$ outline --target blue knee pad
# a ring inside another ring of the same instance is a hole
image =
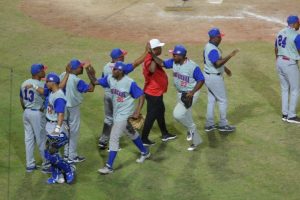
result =
[[[47,150],[45,150],[45,158],[51,163],[52,167],[56,167],[61,170],[62,170],[66,173],[71,172],[72,170],[69,163],[68,163],[64,160],[62,159],[58,153],[50,154],[51,153]]]

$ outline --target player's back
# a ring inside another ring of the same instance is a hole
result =
[[[297,31],[290,27],[286,27],[279,32],[276,38],[276,45],[278,49],[278,56],[285,56],[294,60],[300,60],[300,56],[297,49],[295,44],[295,40],[298,35]]]
[[[28,85],[36,85],[43,88],[44,87],[44,83],[38,80],[34,79],[28,79],[22,83],[20,91],[20,97],[22,97],[23,101],[24,104],[26,108],[35,109],[39,110],[40,109],[43,107],[44,99],[43,95],[40,95],[36,90],[32,88],[26,89],[25,86]]]

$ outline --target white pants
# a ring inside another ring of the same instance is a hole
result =
[[[26,167],[33,167],[36,165],[34,157],[34,153],[35,141],[36,141],[39,151],[41,157],[43,161],[43,163],[45,163],[44,154],[46,138],[45,127],[45,114],[37,110],[25,109],[24,113],[23,114],[23,119],[25,136],[24,138],[25,142],[26,160]]]
[[[177,103],[173,111],[173,115],[176,120],[180,122],[183,126],[185,126],[188,130],[189,131],[194,133],[192,139],[193,144],[196,145],[200,144],[202,141],[198,131],[197,130],[196,125],[193,120],[192,115],[192,108],[195,103],[197,100],[200,94],[199,90],[198,92],[195,93],[193,99],[193,103],[191,107],[187,109],[186,108],[181,100],[181,97],[182,93],[177,93]]]
[[[79,136],[80,124],[80,105],[73,107],[67,107],[68,115],[68,124],[70,129],[70,131],[65,133],[69,136],[69,143],[65,145],[64,152],[64,156],[66,156],[70,159],[73,159],[77,157],[78,156],[77,151],[77,145]]]
[[[130,126],[128,126],[128,124],[127,120],[123,120],[125,121],[118,121],[114,123],[112,127],[111,134],[109,142],[109,149],[112,151],[118,151],[119,149],[119,142],[120,138],[123,134],[124,133],[132,140],[134,140],[139,137],[139,135],[137,131]]]
[[[281,85],[282,107],[282,114],[284,115],[288,115],[288,119],[296,116],[296,109],[298,101],[300,85],[299,87],[300,82],[299,78],[299,76],[300,78],[298,66],[296,62],[292,60],[285,60],[281,58],[283,57],[278,57],[276,64],[277,65],[277,69],[280,80]]]
[[[205,81],[205,85],[207,86],[208,92],[207,115],[206,113],[206,126],[210,126],[215,125],[214,118],[214,113],[215,103],[217,102],[219,107],[220,117],[219,126],[225,126],[228,124],[227,117],[227,99],[225,85],[224,80],[222,75],[210,74],[208,74],[204,73]]]

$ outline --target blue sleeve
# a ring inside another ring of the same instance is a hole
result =
[[[134,82],[133,81],[130,87],[130,93],[132,97],[136,99],[140,97],[142,94],[143,96],[143,91],[140,87],[139,89],[139,86]]]
[[[80,80],[77,85],[77,89],[80,93],[84,93],[88,92],[89,88],[89,84],[86,83],[82,80]]]
[[[110,87],[108,81],[108,76],[106,76],[104,77],[97,80],[97,81],[99,84],[100,85],[105,88],[109,88]]]
[[[20,97],[23,98],[22,89],[20,89]]]
[[[54,111],[57,113],[64,113],[66,105],[66,103],[67,103],[65,99],[61,98],[59,98],[55,100],[54,105]]]
[[[124,71],[124,74],[128,74],[132,72],[134,69],[133,64],[126,64]]]
[[[163,61],[164,67],[168,69],[173,68],[174,59],[167,59],[169,60],[165,60]]]
[[[219,55],[218,51],[214,49],[213,50],[209,52],[208,57],[208,58],[212,63],[216,63],[219,59],[220,56]]]
[[[205,79],[201,71],[200,67],[197,66],[194,70],[193,74],[193,78],[198,82],[200,81],[204,81]]]
[[[297,50],[300,50],[300,35],[298,34],[295,39],[294,42],[296,46]]]

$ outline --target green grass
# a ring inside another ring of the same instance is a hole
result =
[[[107,176],[100,176],[97,172],[97,168],[104,166],[108,153],[97,149],[97,138],[102,127],[103,113],[102,96],[104,91],[99,86],[93,94],[87,94],[81,108],[82,113],[81,132],[78,151],[88,159],[77,166],[76,184],[70,185],[48,185],[44,183],[48,176],[37,171],[26,175],[25,166],[24,138],[21,108],[19,104],[19,85],[30,76],[29,68],[32,63],[42,62],[49,66],[50,71],[62,72],[66,63],[72,58],[91,59],[99,74],[104,64],[109,61],[109,53],[111,49],[118,46],[129,51],[126,61],[132,61],[143,52],[144,44],[126,42],[122,43],[91,38],[79,37],[63,31],[44,26],[23,15],[18,8],[19,0],[2,0],[0,4],[0,56],[1,60],[0,69],[1,128],[0,151],[0,199],[80,199],[226,199],[299,199],[300,140],[299,126],[281,122],[280,92],[273,51],[273,43],[257,42],[226,43],[226,37],[221,47],[225,55],[238,46],[242,51],[227,64],[233,70],[233,77],[226,79],[229,103],[228,115],[231,123],[237,125],[237,131],[227,136],[215,132],[208,135],[203,132],[206,109],[206,90],[204,86],[199,100],[194,107],[194,119],[204,140],[203,146],[194,152],[186,152],[185,129],[172,118],[172,111],[175,103],[175,91],[170,78],[169,92],[165,95],[167,125],[171,132],[179,135],[178,139],[165,144],[160,141],[160,133],[156,124],[149,137],[158,143],[151,148],[152,156],[150,160],[141,165],[134,162],[139,153],[127,138],[122,138],[121,145],[122,149],[115,162],[115,173]],[[202,65],[202,51],[204,43],[187,45],[189,58]],[[131,75],[142,87],[143,79],[140,68]],[[14,69],[12,91],[10,91],[10,72],[6,67]],[[12,115],[10,120],[9,114],[10,102],[10,92],[12,92]],[[167,44],[165,51],[173,46],[175,44]],[[167,52],[162,57],[167,58]],[[87,80],[86,74],[82,78]]]

